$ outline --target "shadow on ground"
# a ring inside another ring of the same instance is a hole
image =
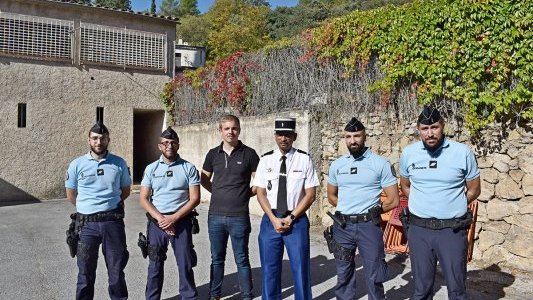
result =
[[[39,203],[40,200],[31,195],[8,182],[0,178],[0,207],[7,206],[20,205],[24,204]]]

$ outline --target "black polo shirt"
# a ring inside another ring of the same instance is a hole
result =
[[[207,154],[202,169],[213,174],[212,181],[212,187],[209,214],[232,216],[245,216],[249,214],[249,207],[251,174],[256,171],[259,162],[259,158],[255,150],[245,145],[240,140],[238,144],[229,155],[223,151],[222,144],[212,149]]]

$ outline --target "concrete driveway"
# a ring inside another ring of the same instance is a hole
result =
[[[74,211],[73,206],[64,199],[43,202],[15,205],[0,205],[1,254],[0,259],[0,299],[74,299],[77,272],[76,261],[70,257],[65,240],[65,232],[70,221],[69,214]],[[495,266],[487,269],[481,269],[469,264],[468,279],[468,291],[470,299],[529,299],[533,283],[528,274],[507,272]],[[126,200],[126,229],[130,259],[125,270],[130,299],[143,299],[147,272],[147,260],[143,259],[137,246],[138,233],[146,230],[146,219],[143,211],[138,204],[138,195],[134,194]],[[335,262],[329,252],[319,229],[312,231],[311,242],[312,286],[314,299],[334,299],[335,273]],[[208,299],[210,255],[207,231],[207,204],[203,203],[199,206],[201,233],[194,236],[195,248],[198,255],[198,265],[195,269],[195,277],[201,299]],[[408,299],[412,292],[413,287],[409,259],[401,256],[387,255],[392,279],[385,283],[386,299]],[[261,296],[261,275],[257,239],[260,217],[252,216],[252,232],[250,240],[250,256],[253,273],[256,299]],[[223,290],[224,299],[239,299],[236,270],[230,245],[229,247]],[[173,255],[169,251],[169,258],[166,263],[163,299],[179,299],[178,293],[177,272]],[[100,256],[96,284],[95,299],[108,299],[106,270],[102,256]],[[282,263],[284,271],[282,285],[284,299],[293,299],[292,277],[287,256]],[[435,299],[447,299],[447,292],[442,275],[438,272],[435,287]],[[358,282],[356,299],[367,299],[361,264],[358,260]]]

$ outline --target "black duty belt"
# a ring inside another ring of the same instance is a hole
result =
[[[92,214],[85,214],[77,213],[76,219],[77,221],[86,222],[100,222],[111,221],[120,220],[124,218],[124,211],[122,207],[120,207],[110,211],[104,212],[100,212]]]
[[[370,213],[360,214],[356,214],[350,215],[342,214],[338,212],[334,213],[338,218],[347,223],[358,223],[367,222],[372,220],[372,218]]]
[[[467,226],[471,223],[471,219],[469,220],[466,215],[459,218],[447,219],[426,218],[422,218],[415,215],[411,213],[409,217],[409,224],[417,226],[434,230],[438,230],[447,228],[451,228],[455,229]]]

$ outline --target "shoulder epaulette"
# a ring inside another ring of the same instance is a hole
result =
[[[308,153],[302,150],[298,149],[297,148],[297,152],[307,155],[310,155]]]
[[[272,151],[269,151],[261,155],[261,157],[273,154],[274,152],[274,150],[270,150]]]

